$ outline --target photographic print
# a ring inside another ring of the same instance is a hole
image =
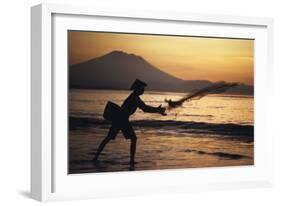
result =
[[[134,171],[168,169],[178,169],[254,165],[254,39],[249,39],[143,34],[68,30],[68,174],[107,172]]]

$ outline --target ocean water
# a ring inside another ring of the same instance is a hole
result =
[[[145,113],[139,110],[129,118],[138,137],[135,170],[172,169],[250,165],[254,165],[254,98],[251,96],[219,94],[214,94],[202,98],[202,99],[184,103],[182,107],[167,111],[167,117],[157,114]],[[69,173],[113,172],[118,171],[128,171],[129,167],[129,157],[130,140],[126,140],[120,133],[115,140],[110,141],[102,153],[98,164],[94,164],[92,160],[99,144],[106,135],[110,126],[110,122],[105,121],[102,116],[103,111],[107,101],[111,101],[121,105],[131,91],[92,90],[83,90],[75,89],[70,91],[69,98]],[[146,91],[140,98],[147,104],[154,106],[166,106],[164,99],[176,100],[187,94],[181,93],[159,92]]]

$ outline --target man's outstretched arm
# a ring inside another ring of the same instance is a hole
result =
[[[166,115],[165,111],[166,109],[162,107],[161,106],[161,105],[157,107],[155,107],[147,105],[140,99],[138,106],[143,112],[150,113],[159,113],[163,115]]]

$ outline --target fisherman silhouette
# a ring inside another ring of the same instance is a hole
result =
[[[134,170],[135,160],[135,155],[136,149],[137,137],[131,124],[129,121],[129,117],[136,112],[137,108],[140,108],[143,112],[150,113],[158,113],[162,115],[166,115],[165,110],[161,105],[157,107],[148,106],[141,100],[140,96],[144,93],[144,88],[148,85],[137,78],[129,90],[133,91],[126,99],[123,103],[121,107],[111,102],[108,102],[105,108],[103,116],[107,120],[111,121],[111,126],[107,135],[100,144],[94,157],[93,161],[97,162],[100,154],[108,142],[116,137],[120,130],[121,130],[125,138],[131,140],[130,151],[130,169]]]

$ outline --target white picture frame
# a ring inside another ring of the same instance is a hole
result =
[[[267,126],[268,122],[266,110],[268,109],[270,98],[267,93],[265,87],[270,88],[273,75],[273,20],[268,18],[209,15],[169,12],[159,12],[106,8],[49,4],[41,4],[31,8],[31,54],[32,58],[31,63],[32,78],[31,92],[32,96],[31,105],[32,111],[31,120],[32,124],[31,135],[31,197],[40,201],[46,201],[76,199],[144,194],[203,191],[246,188],[255,187],[268,187],[273,185],[273,137]],[[64,163],[67,151],[65,126],[66,122],[65,112],[67,107],[65,98],[67,80],[65,75],[67,70],[66,50],[67,44],[64,39],[67,29],[93,30],[128,31],[140,32],[144,28],[148,28],[151,33],[165,33],[164,25],[174,26],[175,30],[171,31],[180,34],[186,34],[188,26],[193,26],[190,34],[197,36],[248,37],[253,37],[257,40],[255,46],[255,165],[247,167],[233,167],[147,171],[95,174],[68,175]],[[156,28],[152,26],[159,21],[164,26]],[[117,20],[122,23],[120,27],[116,28],[116,24],[111,23]],[[136,21],[140,25],[136,28],[132,26]],[[112,26],[111,30],[108,25]]]

